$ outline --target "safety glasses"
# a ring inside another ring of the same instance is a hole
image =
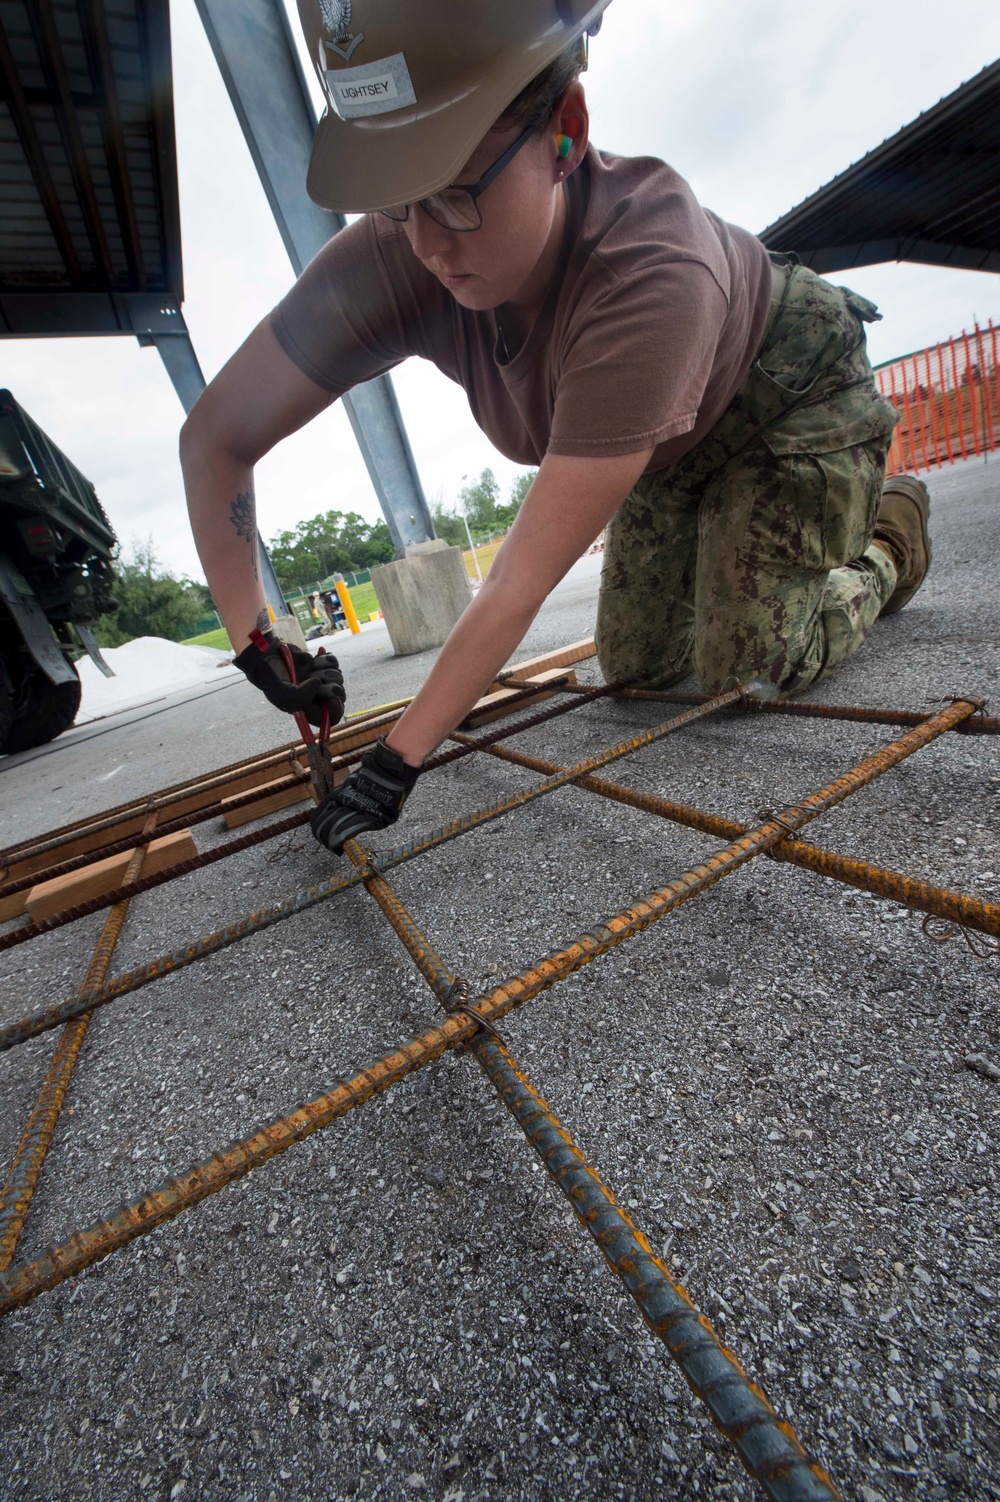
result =
[[[468,185],[452,185],[417,202],[433,221],[447,230],[455,232],[471,232],[482,226],[482,219],[478,199],[540,128],[537,122],[528,127],[486,171],[476,183]],[[380,211],[385,217],[398,222],[405,222],[409,217],[413,204],[388,206]]]

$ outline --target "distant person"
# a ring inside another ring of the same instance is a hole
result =
[[[346,627],[346,618],[344,610],[336,594],[332,591],[326,591],[322,597],[327,613],[335,631]]]
[[[417,354],[463,385],[479,426],[509,460],[540,469],[484,585],[452,631],[421,691],[388,735],[314,815],[314,832],[328,847],[395,821],[424,761],[467,713],[517,647],[549,591],[607,527],[596,636],[605,678],[667,686],[694,669],[710,693],[737,679],[762,681],[777,696],[797,693],[855,651],[878,616],[899,609],[920,585],[930,562],[927,488],[908,476],[882,484],[896,410],[878,394],[867,357],[864,324],[880,316],[866,298],[827,282],[699,206],[685,180],[658,159],[615,157],[590,147],[588,106],[579,76],[609,0],[520,0],[472,9],[453,0],[389,0],[366,8],[352,32],[349,7],[298,0],[306,41],[329,105],[314,142],[307,189],[321,206],[364,215],[332,239],[206,390],[183,429],[182,452],[192,522],[205,572],[245,668],[274,702],[268,673],[281,671],[265,635],[253,633],[264,598],[256,572],[252,465],[346,391]]]
[[[313,615],[317,623],[327,628],[331,627],[331,622],[323,596],[318,591],[309,598]]]

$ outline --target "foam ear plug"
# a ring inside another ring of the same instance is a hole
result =
[[[557,145],[558,155],[560,159],[565,159],[569,154],[573,146],[573,139],[564,134],[557,135]]]

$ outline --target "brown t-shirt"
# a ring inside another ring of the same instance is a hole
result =
[[[767,252],[756,237],[717,218],[697,203],[687,183],[670,166],[651,158],[622,158],[590,150],[581,169],[570,180],[565,253],[557,280],[524,343],[509,361],[503,360],[495,315],[463,309],[411,252],[403,227],[375,213],[351,224],[327,243],[271,315],[272,328],[284,351],[308,377],[336,397],[414,355],[428,359],[465,389],[474,418],[497,449],[513,462],[536,466],[547,452],[578,457],[612,457],[655,447],[648,469],[661,469],[674,462],[711,429],[741,384],[763,339],[773,282]]]

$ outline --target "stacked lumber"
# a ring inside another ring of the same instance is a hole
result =
[[[228,829],[240,827],[313,798],[304,744],[297,742],[187,781],[15,847],[0,855],[0,923],[26,914],[36,923],[120,887],[132,852],[103,856],[107,847],[140,834],[154,810],[162,823],[188,818],[201,822],[218,814]],[[498,679],[463,721],[463,728],[474,729],[526,708],[578,683],[572,666],[595,655],[594,639],[586,639],[515,665],[505,677],[514,679],[517,686]],[[345,780],[358,751],[370,745],[400,718],[409,700],[354,716],[331,734],[328,741],[336,784]],[[199,853],[190,829],[185,828],[151,840],[143,864],[143,876],[179,869]],[[52,874],[63,862],[92,853],[94,858],[75,872]],[[24,883],[20,891],[5,892],[6,888]],[[247,803],[246,795],[260,794]]]

